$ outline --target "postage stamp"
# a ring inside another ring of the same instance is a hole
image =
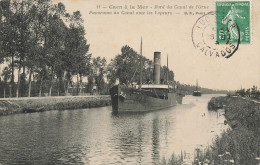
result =
[[[198,18],[193,27],[192,32],[192,40],[194,47],[200,51],[203,55],[208,56],[216,57],[229,58],[234,55],[234,54],[238,49],[240,42],[240,36],[239,34],[237,40],[233,39],[231,43],[230,37],[231,35],[228,29],[225,35],[225,40],[221,40],[223,44],[218,43],[216,32],[216,16],[217,12],[213,11],[212,11]],[[239,31],[238,26],[235,26],[234,29]]]
[[[238,42],[242,44],[248,44],[251,42],[250,15],[250,1],[216,1],[216,35],[217,43],[221,44],[232,43],[236,43]]]

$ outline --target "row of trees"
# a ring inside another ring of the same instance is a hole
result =
[[[80,12],[77,11],[72,14],[67,13],[65,7],[62,3],[52,4],[50,0],[15,0],[11,1],[7,0],[1,0],[0,5],[0,62],[7,66],[1,72],[2,80],[1,84],[6,90],[8,87],[10,97],[31,96],[32,90],[32,79],[34,81],[38,91],[38,95],[42,96],[43,84],[49,87],[48,91],[49,95],[52,95],[54,80],[56,80],[57,88],[58,93],[67,93],[69,85],[72,75],[77,75],[81,79],[83,75],[90,74],[91,68],[90,60],[91,56],[87,54],[89,47],[85,38],[85,32]],[[14,83],[16,71],[18,74],[17,83]]]
[[[139,77],[141,69],[140,64],[140,58],[142,58],[142,70],[143,74],[142,83],[145,84],[152,83],[153,77],[153,62],[145,57],[141,56],[132,48],[126,45],[121,48],[121,53],[116,56],[107,65],[107,60],[101,57],[93,58],[87,55],[88,59],[84,61],[85,65],[82,70],[79,70],[85,74],[83,74],[75,72],[70,72],[71,76],[67,80],[62,77],[61,81],[56,71],[53,77],[52,74],[48,74],[53,78],[51,80],[46,73],[46,77],[41,77],[37,76],[38,72],[34,77],[32,82],[28,78],[25,81],[27,85],[32,83],[32,90],[33,96],[42,96],[43,93],[46,93],[46,89],[52,90],[50,89],[53,88],[54,93],[48,93],[48,95],[64,95],[68,93],[62,92],[67,88],[67,92],[69,92],[69,87],[73,86],[77,88],[74,92],[75,96],[82,92],[80,87],[84,86],[86,92],[92,92],[94,84],[96,86],[99,92],[103,94],[107,94],[110,87],[117,83],[124,84],[136,83],[140,83],[140,77]],[[161,67],[161,83],[167,84],[167,76],[168,78],[168,82],[174,82],[174,73],[165,66]],[[3,86],[8,86],[8,77],[11,77],[9,71],[9,74],[3,74],[8,67],[3,71],[2,76],[4,80],[1,84],[0,88],[3,89]],[[72,81],[73,73],[77,78],[77,83],[74,85]],[[87,76],[87,82],[83,83],[82,78]],[[69,74],[64,71],[63,70],[62,75]],[[42,82],[44,82],[44,85],[38,85]],[[25,88],[25,91],[29,91],[29,88]],[[24,96],[31,96],[29,95],[21,95]],[[69,84],[65,84],[66,81]],[[42,88],[43,92],[40,92]],[[3,96],[3,93],[0,94]],[[5,95],[8,96],[8,94]]]
[[[257,86],[254,85],[252,88],[244,89],[246,88],[241,88],[241,89],[236,91],[236,95],[244,97],[249,97],[251,98],[260,100],[260,90],[257,89]]]
[[[193,94],[193,91],[196,90],[196,86],[195,85],[183,84],[179,82],[176,83],[180,90],[184,92],[185,94],[189,95]],[[198,86],[198,90],[200,90],[202,94],[226,94],[229,92],[226,90],[216,90],[207,88],[199,87]]]
[[[93,58],[88,54],[89,46],[85,37],[85,30],[83,26],[83,20],[79,11],[74,12],[71,14],[67,12],[65,7],[62,3],[52,4],[50,0],[16,0],[12,1],[6,0],[0,1],[0,62],[4,68],[1,68],[1,80],[0,78],[1,97],[15,97],[51,95],[66,95],[72,92],[69,87],[77,88],[73,91],[75,95],[83,92],[91,92],[94,85],[102,93],[107,92],[108,87],[114,84],[118,78],[120,83],[125,84],[132,82],[138,82],[138,76],[140,73],[139,63],[140,55],[130,47],[126,45],[122,47],[121,54],[117,55],[107,66],[107,60],[101,57]],[[151,82],[152,78],[152,61],[143,57],[143,64],[144,82]],[[162,69],[162,81],[165,81],[167,69],[164,65]],[[173,72],[169,71],[169,79],[173,80]],[[83,84],[83,77],[87,77],[87,81]],[[71,80],[76,77],[77,81],[76,84]]]

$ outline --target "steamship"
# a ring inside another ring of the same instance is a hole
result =
[[[197,90],[193,91],[193,96],[201,96],[201,93],[198,89],[198,81],[196,81],[196,89]]]
[[[182,99],[184,95],[176,92],[176,88],[175,85],[170,85],[160,84],[160,64],[161,52],[154,52],[154,79],[153,84],[144,84],[140,83],[139,85],[131,85],[130,87],[125,85],[116,85],[111,88],[110,92],[112,103],[112,108],[114,113],[127,112],[131,112],[150,111],[162,109],[180,104],[182,104]],[[168,66],[168,57],[167,59],[167,68]],[[141,55],[142,57],[142,52]],[[141,80],[141,75],[140,78]]]

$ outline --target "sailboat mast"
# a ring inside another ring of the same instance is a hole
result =
[[[142,38],[141,36],[141,41],[140,54],[140,87],[139,85],[140,89],[142,85]]]
[[[196,91],[198,91],[198,80],[196,80]]]
[[[168,53],[167,55],[167,78],[166,76],[167,80],[166,82],[167,82],[168,85],[168,71],[169,73],[168,64]]]

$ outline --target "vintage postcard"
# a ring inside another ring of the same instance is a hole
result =
[[[242,164],[255,165],[260,164],[260,35],[260,5],[259,0],[97,0],[0,0],[0,138],[0,164],[62,164],[117,165],[121,164],[142,165],[152,164],[157,165],[225,165]]]

